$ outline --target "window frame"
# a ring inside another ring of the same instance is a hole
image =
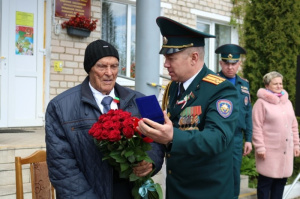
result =
[[[197,17],[196,16],[197,23],[200,22],[200,23],[209,24],[210,26],[210,34],[215,35],[215,28],[216,24],[231,27],[231,37],[230,39],[232,44],[238,44],[238,33],[237,29],[230,25],[229,26],[230,18],[230,17],[220,15],[194,9],[191,9],[191,13],[196,15]],[[215,59],[215,48],[216,43],[215,39],[208,39],[209,51],[204,53],[209,53],[209,63],[206,63],[207,67],[213,71],[215,72],[219,72],[220,71],[215,71],[215,64],[216,66]]]
[[[122,4],[126,6],[126,74],[125,76],[120,74],[121,73],[118,74],[117,83],[123,86],[135,86],[135,82],[134,78],[131,78],[130,75],[131,55],[131,35],[132,19],[131,21],[132,15],[132,9],[136,9],[136,5],[134,1],[122,0],[117,1],[111,0],[105,0],[101,2],[103,3],[111,3]],[[101,12],[102,14],[103,10],[101,10]],[[101,33],[101,37],[102,39],[102,35]]]

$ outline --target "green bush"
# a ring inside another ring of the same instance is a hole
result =
[[[257,186],[257,178],[258,174],[256,170],[255,161],[254,150],[252,150],[252,152],[247,156],[243,156],[242,161],[241,170],[241,174],[243,175],[247,175],[249,178],[249,187],[252,188],[256,188]]]

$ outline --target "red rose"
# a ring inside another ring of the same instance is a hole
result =
[[[108,129],[113,129],[113,127],[114,123],[110,120],[108,122],[107,120],[104,124],[103,122],[103,127],[102,125],[103,129],[110,130]]]
[[[131,113],[127,112],[121,112],[119,113],[120,115],[121,120],[125,120],[127,118],[131,117]]]
[[[128,139],[132,138],[134,134],[134,129],[131,127],[126,127],[122,129],[123,135]]]
[[[121,122],[117,121],[114,121],[113,124],[112,128],[115,129],[121,129],[122,127],[122,126]]]
[[[99,122],[101,123],[105,123],[106,121],[110,121],[111,120],[111,116],[107,115],[101,115],[99,118]]]
[[[88,133],[93,136],[97,130],[102,128],[102,124],[101,124],[97,122],[95,123],[94,123],[92,127],[89,131]]]
[[[120,117],[119,115],[113,115],[111,118],[111,120],[115,122],[116,121],[118,121],[119,122],[121,118]]]
[[[133,128],[134,126],[134,121],[130,118],[128,118],[124,120],[122,124],[123,124],[124,127],[128,127],[129,126]]]
[[[121,140],[121,134],[119,130],[111,130],[108,137],[109,137],[109,141],[113,142],[117,142],[117,141]]]
[[[110,132],[108,130],[102,129],[104,130],[100,130],[102,131],[101,136],[98,140],[108,140],[109,138]]]
[[[148,137],[144,137],[143,140],[144,142],[148,143],[152,143],[154,141],[152,139]]]

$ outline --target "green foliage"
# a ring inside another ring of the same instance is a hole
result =
[[[300,6],[300,0],[232,0],[233,5],[231,21],[230,24],[239,28],[239,42],[247,51],[246,59],[243,64],[243,76],[249,80],[252,104],[254,104],[257,98],[256,93],[259,88],[264,87],[262,79],[265,74],[272,71],[277,71],[284,76],[283,84],[285,89],[288,91],[290,99],[295,106],[296,78],[296,71],[297,55],[300,55]],[[254,151],[254,149],[250,156],[243,157],[241,174],[249,175],[249,187],[255,188],[257,184]],[[294,171],[292,177],[287,180],[290,184],[300,171],[300,158],[295,158],[294,167]],[[243,18],[243,24],[239,23]],[[298,123],[300,122],[300,118],[298,117]]]
[[[297,57],[300,53],[300,24],[299,20],[300,16],[300,1],[296,0],[253,0],[245,5],[246,13],[244,20],[243,29],[244,33],[243,38],[245,42],[244,46],[247,51],[247,58],[243,65],[243,71],[244,77],[248,79],[250,84],[251,98],[253,102],[257,100],[256,93],[259,88],[264,87],[262,79],[265,74],[272,71],[277,71],[284,76],[284,88],[288,91],[291,102],[295,103],[296,66]]]
[[[246,175],[251,177],[252,176],[256,177],[257,175],[258,177],[258,174],[255,167],[255,160],[254,155],[250,156],[250,155],[248,156],[243,156],[241,170],[241,174]]]
[[[247,175],[249,178],[249,187],[252,188],[256,188],[257,184],[257,178],[258,174],[256,170],[255,161],[254,150],[252,150],[252,152],[247,156],[243,156],[242,161],[241,169],[240,173],[243,175]]]

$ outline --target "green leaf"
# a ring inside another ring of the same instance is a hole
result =
[[[122,172],[128,169],[129,168],[129,164],[127,163],[122,163],[120,164],[121,172]]]
[[[129,169],[120,173],[119,172],[119,177],[124,179],[128,179],[130,174],[132,173],[132,169],[130,167]]]
[[[160,184],[157,183],[154,185],[157,193],[158,193],[159,199],[163,199],[163,192],[161,187]]]
[[[129,180],[131,181],[135,181],[139,179],[140,178],[133,173],[132,172],[129,176]]]
[[[133,155],[134,153],[134,151],[132,150],[127,150],[124,155],[126,158]]]
[[[132,194],[134,198],[135,199],[140,199],[141,197],[138,191],[139,191],[139,187],[136,183],[132,190]]]
[[[152,163],[154,163],[152,159],[147,155],[144,160],[147,162]]]
[[[115,161],[119,163],[123,163],[127,162],[127,159],[124,157],[120,156],[120,154],[116,154],[114,155],[110,155],[114,160],[115,158]]]
[[[129,156],[127,159],[130,163],[134,163],[136,160],[135,156],[131,155],[133,156]]]

